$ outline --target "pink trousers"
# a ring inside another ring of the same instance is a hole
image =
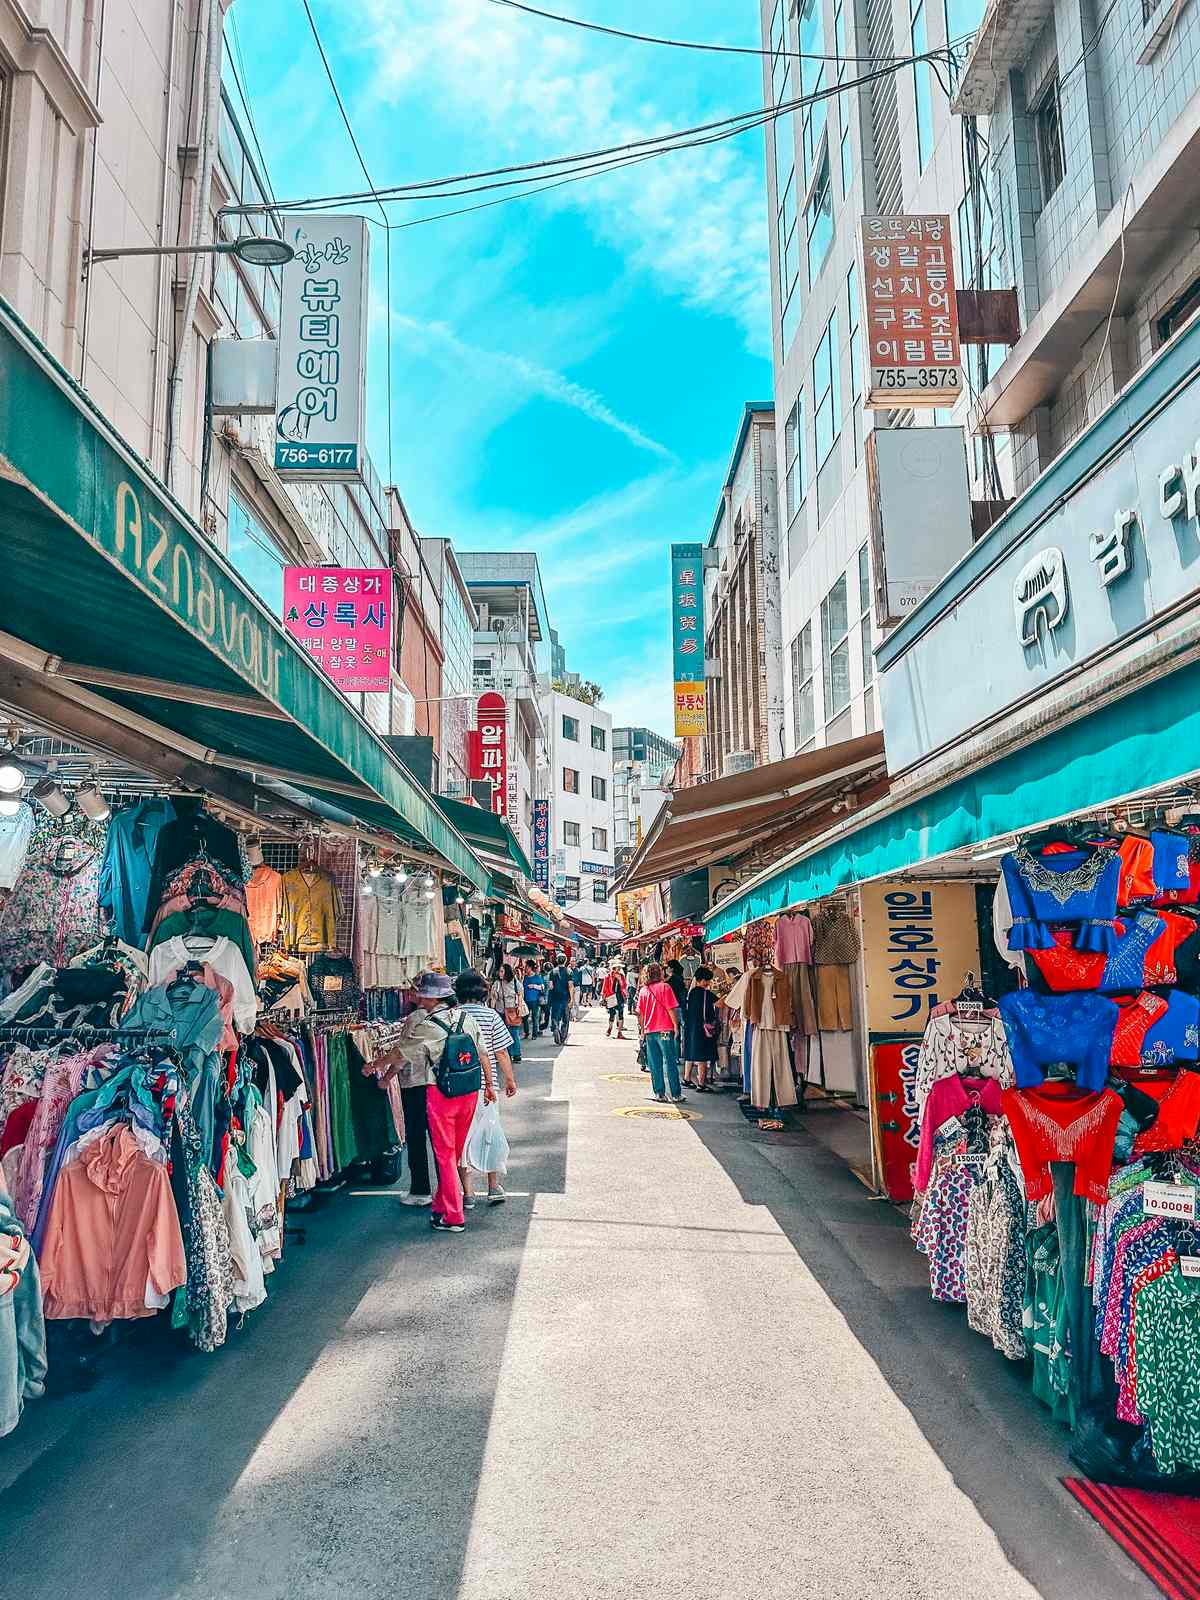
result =
[[[438,1173],[438,1182],[432,1205],[432,1214],[443,1217],[447,1222],[460,1224],[464,1222],[463,1193],[459,1172],[479,1096],[471,1094],[450,1098],[444,1096],[432,1082],[427,1090],[427,1111],[430,1135]]]

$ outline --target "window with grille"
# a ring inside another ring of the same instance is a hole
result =
[[[850,653],[847,581],[844,573],[821,603],[822,656],[825,718],[827,724],[850,705]]]

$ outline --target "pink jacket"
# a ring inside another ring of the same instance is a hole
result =
[[[153,1315],[146,1303],[147,1286],[164,1296],[185,1283],[187,1274],[181,1230],[166,1166],[144,1154],[128,1124],[116,1123],[62,1168],[55,1185],[40,1262],[45,1316],[52,1318],[82,1318],[102,1322]]]

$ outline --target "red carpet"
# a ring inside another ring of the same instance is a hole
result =
[[[1098,1484],[1079,1478],[1063,1479],[1065,1486],[1171,1600],[1200,1600],[1200,1498]]]

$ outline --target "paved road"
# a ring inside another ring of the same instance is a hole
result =
[[[309,1222],[307,1244],[293,1248],[266,1305],[218,1356],[178,1355],[151,1335],[131,1341],[88,1397],[38,1404],[0,1448],[0,1596],[36,1600],[329,1600],[782,1600],[807,1595],[843,1600],[1147,1600],[1156,1594],[1061,1488],[1066,1439],[1030,1398],[1024,1378],[966,1329],[961,1312],[932,1304],[898,1212],[870,1200],[848,1171],[809,1135],[759,1135],[725,1097],[695,1098],[692,1124],[614,1115],[645,1102],[630,1046],[604,1040],[602,1022],[585,1020],[562,1051],[539,1044],[522,1069],[522,1094],[505,1112],[514,1154],[508,1206],[476,1215],[466,1236],[432,1236],[425,1220],[376,1190],[340,1196]]]

